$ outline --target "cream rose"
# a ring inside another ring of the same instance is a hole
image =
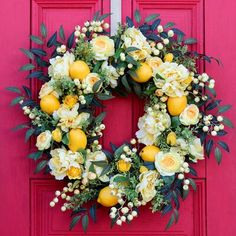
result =
[[[44,150],[49,148],[50,146],[51,141],[52,139],[52,135],[50,131],[48,130],[47,130],[43,132],[37,136],[37,139],[36,146],[38,149],[39,150]]]
[[[98,60],[106,60],[109,58],[107,57],[113,56],[115,51],[114,46],[114,41],[107,36],[99,36],[93,39],[92,39],[90,43],[91,43],[93,51],[95,54],[95,59]]]
[[[98,74],[96,73],[89,73],[83,81],[83,84],[87,85],[86,86],[86,88],[87,92],[91,92],[93,91],[93,87],[97,81],[98,82],[100,80],[101,80]],[[98,92],[100,89],[102,85],[103,84],[101,84],[96,92]]]
[[[175,174],[177,172],[179,172],[179,170],[183,162],[184,158],[180,156],[181,155],[175,152],[169,152],[165,153],[161,151],[155,156],[155,166],[158,172],[163,176],[171,176]]]
[[[45,96],[54,92],[54,89],[50,82],[46,82],[48,83],[44,83],[41,88],[39,94],[39,98],[41,99]],[[58,97],[57,95],[56,97]]]
[[[198,123],[199,121],[199,110],[197,106],[193,104],[189,105],[188,105],[181,114],[180,113],[179,119],[182,124],[187,126],[192,125],[194,125]]]
[[[73,54],[68,52],[67,52],[61,57],[62,56],[58,56],[55,58],[50,59],[49,61],[51,65],[49,66],[48,71],[49,76],[53,78],[54,79],[62,79],[66,77],[69,77],[69,69],[70,65],[74,62],[75,58]]]
[[[119,75],[116,70],[116,68],[111,65],[110,64],[109,66],[107,61],[104,61],[101,67],[101,68],[105,73],[106,74],[106,78],[108,81],[108,82],[112,88],[115,88],[117,85],[118,84],[117,81],[119,77]]]
[[[142,195],[143,200],[146,202],[148,202],[152,200],[156,194],[156,192],[157,192],[155,188],[158,176],[158,172],[156,171],[150,170],[143,173],[139,176],[140,183],[137,185],[136,190],[138,192]]]
[[[157,57],[148,57],[146,60],[146,62],[152,69],[154,71],[163,63],[161,58]]]
[[[203,160],[204,158],[204,151],[203,147],[199,138],[196,138],[190,143],[189,148],[189,153],[195,158],[192,158],[192,161],[197,162],[197,160]]]
[[[173,97],[180,97],[184,95],[185,95],[185,91],[188,86],[192,81],[192,76],[191,78],[190,73],[187,68],[182,65],[178,65],[177,63],[174,63],[166,62],[159,65],[154,71],[154,76],[159,75],[157,76],[162,78],[161,79],[157,78],[154,79],[155,84],[157,88],[161,88],[163,93],[164,93],[168,96]]]

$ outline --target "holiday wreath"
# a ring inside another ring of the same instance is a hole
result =
[[[33,43],[40,46],[29,50],[21,49],[31,62],[21,67],[21,71],[30,71],[28,78],[36,78],[43,82],[38,95],[39,100],[33,97],[30,88],[22,85],[22,89],[10,86],[8,90],[20,94],[12,101],[12,105],[19,104],[24,112],[30,119],[30,123],[18,125],[16,129],[27,128],[25,139],[36,136],[36,146],[38,150],[28,156],[38,162],[35,172],[43,171],[54,176],[56,180],[68,181],[62,190],[57,190],[49,206],[54,207],[60,197],[64,202],[61,211],[72,210],[71,230],[81,220],[84,231],[86,231],[90,217],[96,221],[96,203],[110,208],[109,215],[113,225],[131,221],[138,215],[138,207],[150,203],[152,212],[159,211],[163,214],[172,212],[167,227],[178,221],[179,198],[185,199],[189,192],[190,185],[196,190],[196,184],[190,175],[197,176],[193,166],[204,159],[204,147],[207,157],[213,151],[218,163],[222,162],[222,150],[230,151],[228,145],[223,141],[214,141],[211,137],[227,135],[224,125],[233,127],[231,121],[220,114],[230,109],[230,105],[220,106],[214,88],[215,80],[205,73],[198,73],[197,68],[201,59],[210,62],[215,58],[189,51],[187,46],[197,42],[192,38],[186,39],[182,31],[174,27],[174,23],[170,22],[162,26],[159,14],[153,14],[142,20],[139,11],[135,11],[135,23],[127,16],[125,24],[120,24],[115,36],[108,36],[109,24],[103,20],[111,14],[100,15],[96,13],[93,20],[85,22],[83,26],[76,26],[74,31],[66,41],[63,26],[47,40],[47,29],[43,23],[40,29],[41,37],[30,35]],[[146,102],[143,116],[139,118],[136,137],[118,147],[111,143],[112,152],[104,150],[99,140],[105,127],[103,123],[105,112],[97,114],[96,107],[103,107],[102,100],[112,99],[115,95],[124,96],[133,91]],[[88,209],[83,205],[90,201],[94,202]],[[47,52],[42,48],[45,43],[47,47]],[[213,114],[207,114],[211,109]],[[52,53],[48,61],[49,53]]]

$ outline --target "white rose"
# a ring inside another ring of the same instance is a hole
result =
[[[190,125],[194,125],[198,123],[199,121],[199,110],[197,106],[193,104],[189,105],[188,105],[180,115],[179,117],[180,121],[183,125],[189,126]]]
[[[55,58],[50,59],[49,61],[51,65],[49,66],[48,71],[49,76],[53,78],[54,79],[62,79],[66,77],[69,77],[69,69],[70,65],[74,62],[75,58],[73,54],[68,52],[67,52],[61,57],[62,56],[58,56]]]
[[[169,152],[165,153],[161,151],[162,152],[157,153],[155,157],[155,166],[158,172],[163,176],[171,176],[175,174],[177,172],[179,172],[179,170],[183,162],[184,158],[180,156],[181,155],[175,152]]]
[[[104,61],[101,67],[101,69],[105,71],[106,75],[106,79],[108,79],[108,81],[111,87],[114,88],[116,87],[118,83],[117,84],[118,77],[119,79],[119,74],[117,73],[116,68],[111,65],[110,64],[109,66],[107,61]]]
[[[142,197],[145,202],[148,202],[152,200],[156,194],[156,192],[157,192],[155,188],[158,176],[158,175],[157,171],[150,170],[143,173],[139,176],[140,183],[137,185],[136,190],[136,191],[141,193]]]
[[[38,149],[38,150],[42,150],[47,149],[50,147],[51,139],[52,141],[52,136],[50,131],[47,130],[41,133],[41,134],[37,136],[37,140],[36,145]]]
[[[92,48],[95,54],[95,59],[98,60],[106,60],[109,58],[107,57],[113,56],[115,51],[114,46],[114,41],[107,36],[99,36],[97,37],[92,39],[90,42],[92,46]]]
[[[91,92],[93,91],[93,87],[96,83],[97,82],[100,80],[101,80],[98,74],[96,73],[89,73],[83,81],[83,85],[84,83],[87,87],[86,86],[87,91]],[[100,89],[102,85],[103,84],[101,84],[96,92],[98,92]]]
[[[190,143],[189,148],[189,152],[193,157],[194,155],[194,157],[193,161],[196,162],[198,161],[196,160],[203,160],[204,158],[204,151],[203,147],[199,138],[196,138]]]

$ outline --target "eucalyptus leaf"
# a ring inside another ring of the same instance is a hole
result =
[[[55,32],[49,39],[47,43],[47,47],[49,47],[49,48],[53,46],[54,45],[56,45],[57,39],[57,32]]]
[[[65,35],[63,26],[61,25],[59,29],[59,36],[62,41],[65,41]]]
[[[43,41],[37,36],[31,35],[30,38],[34,43],[41,45],[43,44]]]
[[[215,158],[218,164],[220,164],[222,159],[222,154],[221,150],[217,147],[215,149]]]
[[[73,217],[71,221],[69,229],[70,229],[70,232],[80,220],[81,219],[81,215],[79,215],[74,217]]]
[[[35,161],[41,158],[43,153],[42,151],[38,151],[33,153],[32,153],[28,155],[28,158],[35,160]]]
[[[230,119],[229,119],[225,117],[223,117],[223,123],[227,126],[231,128],[234,128],[234,126]]]
[[[67,41],[67,46],[70,50],[71,49],[74,43],[74,37],[75,39],[74,32],[72,32]]]
[[[46,167],[48,162],[47,160],[43,160],[37,164],[35,171],[35,173],[38,173]]]
[[[20,49],[29,59],[33,60],[34,58],[34,54],[28,50],[21,48]]]
[[[100,113],[95,119],[95,122],[96,124],[100,124],[104,119],[106,115],[106,112],[104,112]]]
[[[103,82],[104,81],[100,79],[100,80],[97,81],[93,86],[93,91],[94,93],[98,92],[98,91],[100,88]]]
[[[16,93],[21,94],[21,90],[19,88],[15,87],[7,87],[6,90]]]
[[[96,205],[94,204],[90,207],[89,212],[91,217],[95,224],[96,222]]]
[[[141,16],[139,10],[136,9],[134,14],[136,22],[139,23],[140,23],[141,19]]]
[[[189,39],[185,39],[184,43],[188,45],[190,44],[194,44],[198,42],[197,41],[195,38],[187,38]]]
[[[98,93],[97,96],[98,99],[101,100],[109,100],[114,98],[115,97],[109,94],[102,93]]]
[[[99,17],[99,21],[101,21],[105,19],[111,15],[113,14],[111,13],[107,13],[105,14],[104,14]]]
[[[173,224],[175,221],[175,217],[174,213],[172,213],[170,218],[165,228],[166,230],[170,228]]]
[[[224,105],[226,106],[222,106],[218,108],[218,112],[220,113],[223,113],[229,110],[230,108],[231,110],[232,105]]]
[[[41,23],[40,27],[40,31],[43,38],[46,38],[47,36],[47,31],[46,27],[44,23]]]
[[[82,226],[84,233],[86,233],[88,226],[89,220],[88,215],[84,215],[82,218]]]
[[[163,28],[166,29],[174,26],[176,24],[173,22],[169,22],[165,24]]]
[[[32,70],[36,67],[32,64],[27,64],[25,65],[20,68],[20,71],[25,71]]]
[[[145,22],[147,23],[152,21],[156,19],[156,18],[160,16],[160,14],[152,14],[150,15],[145,18]]]
[[[207,156],[209,157],[214,143],[215,142],[211,139],[207,141],[205,148]]]
[[[17,97],[12,100],[10,105],[13,106],[17,104],[20,104],[18,103],[24,99],[24,97],[23,96],[19,96]]]
[[[25,142],[27,142],[34,133],[35,130],[31,128],[32,129],[28,129],[25,135]]]
[[[230,152],[229,146],[227,145],[228,144],[223,141],[218,141],[218,143],[225,151]]]

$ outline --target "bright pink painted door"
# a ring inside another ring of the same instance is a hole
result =
[[[26,84],[30,82],[24,79],[26,75],[18,73],[18,68],[27,62],[25,58],[17,49],[30,47],[28,36],[30,32],[37,34],[41,22],[45,23],[51,32],[63,24],[68,34],[73,26],[90,18],[95,11],[109,12],[110,6],[110,0],[31,0],[3,0],[1,4],[0,16],[1,50],[1,106],[0,139],[1,160],[0,171],[1,187],[0,236],[41,236],[78,235],[82,234],[79,226],[72,232],[67,231],[70,220],[69,213],[62,214],[58,208],[53,209],[49,208],[49,202],[53,196],[53,192],[61,185],[48,176],[33,174],[35,164],[26,158],[30,147],[24,143],[24,132],[13,133],[10,129],[18,124],[26,121],[20,111],[8,106],[12,96],[4,88],[8,86]],[[197,193],[192,193],[186,201],[182,203],[179,223],[166,232],[164,230],[168,217],[161,217],[157,215],[152,215],[148,209],[142,208],[141,216],[130,224],[120,228],[116,226],[113,230],[110,230],[106,209],[98,210],[98,221],[96,225],[91,223],[87,235],[164,235],[193,236],[236,236],[236,228],[234,217],[236,210],[236,205],[234,198],[236,191],[236,149],[234,143],[236,136],[233,132],[227,141],[231,146],[231,153],[224,155],[222,166],[218,167],[213,158],[199,165],[197,183]],[[226,0],[223,5],[221,0],[122,0],[122,20],[127,15],[132,17],[135,9],[139,9],[143,16],[153,13],[160,13],[163,21],[173,21],[186,32],[187,36],[197,38],[199,43],[195,49],[222,59],[224,67],[218,67],[216,63],[201,65],[202,70],[204,68],[217,79],[217,88],[226,104],[231,103],[236,106],[234,97],[236,84],[234,78],[235,70],[234,59],[236,55],[234,48],[234,40],[236,34],[232,27],[236,22],[234,11],[236,5],[234,0]],[[106,147],[110,141],[117,144],[132,137],[136,129],[137,120],[143,111],[143,104],[133,96],[128,99],[116,99],[112,102],[106,102],[108,115],[106,119],[106,130],[103,141]],[[235,108],[229,115],[232,120],[235,115]],[[32,87],[37,91],[37,84],[32,82]],[[117,125],[121,127],[114,132],[113,127]]]

